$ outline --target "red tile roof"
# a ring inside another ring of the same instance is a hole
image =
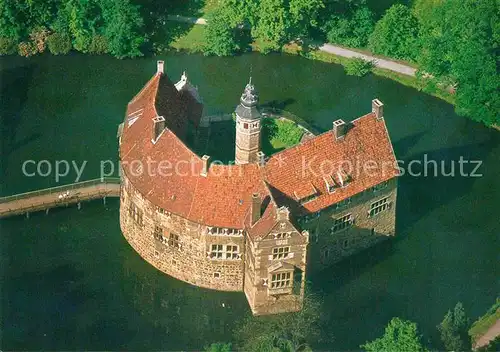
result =
[[[266,181],[271,185],[271,189],[278,204],[282,203],[290,206],[294,210],[303,213],[316,212],[399,175],[395,158],[384,120],[376,118],[372,112],[352,122],[347,133],[342,139],[336,140],[332,131],[328,131],[291,148],[287,149],[272,156],[266,165]],[[296,203],[297,195],[309,194],[313,186],[317,191],[317,196],[300,206]],[[334,180],[337,186],[332,194],[328,191],[325,179],[332,185]],[[341,187],[339,174],[350,177],[344,181],[345,186]]]
[[[292,211],[315,212],[398,175],[394,167],[384,171],[378,164],[371,173],[351,174],[352,180],[345,188],[337,188],[333,194],[328,193],[321,166],[326,163],[335,165],[345,161],[355,161],[396,162],[383,120],[377,120],[372,113],[355,120],[344,139],[335,141],[331,130],[272,156],[264,167],[255,164],[235,165],[211,165],[207,176],[201,176],[203,161],[186,146],[176,133],[184,131],[186,121],[190,119],[197,125],[201,112],[194,99],[186,99],[185,92],[178,92],[166,75],[157,73],[146,85],[136,97],[129,103],[120,146],[120,157],[125,174],[136,189],[155,205],[192,221],[212,226],[240,229],[247,227],[252,194],[259,193],[263,200],[272,196],[266,207],[262,218],[248,231],[255,234],[268,228],[276,221],[276,207],[283,205],[291,206]],[[159,115],[165,117],[167,127],[156,143],[152,143],[153,124],[152,119]],[[311,195],[312,189],[316,189],[316,198],[299,206],[295,196]],[[130,116],[139,116],[133,124],[126,123]],[[332,174],[333,180],[338,181],[338,174]],[[302,167],[310,165],[310,169]]]

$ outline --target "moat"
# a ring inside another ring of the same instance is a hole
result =
[[[356,349],[360,343],[378,336],[391,316],[400,316],[417,322],[423,334],[436,339],[435,326],[446,311],[461,300],[474,319],[489,306],[498,292],[498,267],[496,263],[498,246],[500,190],[496,184],[500,170],[500,134],[456,115],[448,104],[390,81],[370,76],[362,79],[345,76],[341,67],[283,55],[247,55],[231,59],[175,55],[166,57],[166,71],[176,78],[186,69],[191,81],[197,85],[211,113],[231,113],[248,78],[250,66],[262,100],[299,116],[319,130],[330,129],[332,121],[341,118],[350,121],[366,112],[373,97],[378,96],[386,105],[386,120],[397,157],[403,161],[433,159],[450,163],[463,157],[483,161],[480,178],[452,177],[401,177],[398,204],[397,239],[365,251],[310,278],[313,290],[325,294],[324,317],[329,322],[316,348],[334,345],[335,349]],[[118,220],[118,202],[107,203],[85,203],[82,210],[64,209],[26,219],[19,217],[0,222],[2,258],[1,307],[3,345],[9,349],[199,349],[210,342],[230,340],[233,330],[250,311],[242,294],[209,291],[185,284],[160,273],[137,256],[121,235]],[[53,177],[23,177],[21,169],[24,160],[73,160],[79,164],[88,160],[82,179],[99,177],[100,160],[117,160],[116,126],[122,121],[126,103],[150,76],[156,59],[117,61],[109,58],[46,56],[29,60],[15,58],[1,59],[1,118],[2,132],[0,196],[57,185]],[[75,173],[70,173],[62,182],[74,182]]]

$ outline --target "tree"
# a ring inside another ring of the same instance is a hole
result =
[[[385,332],[383,336],[373,341],[366,343],[360,347],[364,349],[368,352],[424,352],[428,350],[422,345],[420,337],[417,332],[417,327],[415,323],[397,318],[393,318],[385,329]]]
[[[72,49],[71,40],[68,34],[62,33],[54,33],[48,37],[47,42],[48,47],[50,52],[55,55],[66,54]]]
[[[374,30],[369,39],[369,49],[375,53],[384,55],[399,59],[415,61],[418,51],[418,47],[419,25],[418,21],[407,6],[400,4],[395,4],[388,9],[384,15],[376,24]]]
[[[87,53],[93,36],[102,28],[103,24],[101,10],[95,0],[66,0],[65,6],[62,9],[59,14],[59,18],[55,27],[56,31],[63,32],[68,31],[73,38],[73,45],[76,50]]]
[[[21,38],[24,30],[22,23],[22,13],[17,0],[2,0],[0,3],[0,36],[17,40]]]
[[[224,343],[218,342],[220,343],[213,343],[209,346],[205,348],[205,352],[231,352],[231,343]]]
[[[234,54],[239,48],[235,38],[236,38],[235,32],[239,17],[234,11],[234,9],[229,2],[226,2],[217,8],[208,18],[208,25],[205,34],[205,40],[204,53],[207,55],[228,56]]]
[[[446,314],[442,322],[438,325],[438,329],[441,335],[441,339],[446,350],[449,351],[461,351],[470,350],[471,348],[470,338],[468,334],[469,320],[466,315],[462,303],[458,302],[452,312],[450,309]]]
[[[335,15],[325,24],[324,29],[326,32],[328,41],[334,43],[351,47],[365,47],[368,43],[368,39],[374,28],[373,14],[368,7],[359,7],[353,14],[348,17],[344,17],[344,15]]]
[[[276,315],[256,317],[248,317],[244,322],[237,332],[239,343],[238,350],[250,352],[300,352],[311,351],[308,342],[313,341],[318,333],[318,318],[320,314],[320,302],[317,298],[307,294],[304,298],[304,303],[301,311],[293,313],[284,313]]]
[[[320,9],[324,7],[322,0],[261,0],[258,6],[251,7],[256,10],[250,17],[249,23],[252,23],[252,36],[262,42],[264,46],[272,50],[278,50],[285,44],[293,40],[303,40],[308,34],[310,29],[318,25],[317,19]],[[249,3],[250,8],[253,3]]]
[[[99,3],[101,7],[105,24],[104,25],[104,36],[107,38],[110,52],[117,58],[134,57],[142,56],[141,47],[145,42],[145,36],[143,30],[144,23],[137,5],[132,4],[130,0],[101,0]]]
[[[447,83],[452,82],[457,84],[456,101],[456,109],[459,114],[466,115],[477,121],[490,125],[500,123],[500,97],[498,93],[500,89],[500,77],[497,64],[498,58],[498,49],[500,45],[500,16],[497,0],[449,0],[438,4],[430,11],[422,22],[422,49],[418,59],[421,70],[430,73]]]

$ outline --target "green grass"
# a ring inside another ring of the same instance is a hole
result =
[[[291,121],[272,118],[265,118],[263,121],[263,128],[262,149],[265,155],[271,155],[277,152],[293,146],[299,143],[304,133],[304,132],[298,125]]]
[[[469,334],[474,341],[478,338],[482,336],[500,317],[500,298],[498,298],[495,304],[488,310],[486,314],[478,319],[472,326],[469,330]]]
[[[169,24],[171,26],[175,26],[178,31],[180,27],[181,28],[185,28],[183,34],[176,37],[169,43],[170,47],[175,49],[179,51],[184,50],[190,52],[201,52],[203,48],[204,42],[204,34],[206,29],[204,25],[194,25],[183,23],[174,22],[170,21]]]

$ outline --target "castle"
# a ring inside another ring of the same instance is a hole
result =
[[[258,103],[258,95],[251,81],[246,85],[235,112],[236,127],[235,165],[211,164],[209,155],[199,156],[188,147],[185,138],[189,130],[199,130],[203,114],[203,104],[197,90],[184,75],[175,85],[165,74],[163,61],[158,61],[156,74],[129,103],[119,137],[121,170],[120,225],[125,238],[141,257],[161,271],[193,285],[218,290],[244,292],[254,315],[295,311],[301,310],[307,272],[320,269],[394,234],[398,171],[394,154],[384,120],[383,105],[378,99],[373,100],[371,112],[349,123],[336,119],[330,131],[304,139],[297,145],[266,157],[261,150],[262,117]]]

